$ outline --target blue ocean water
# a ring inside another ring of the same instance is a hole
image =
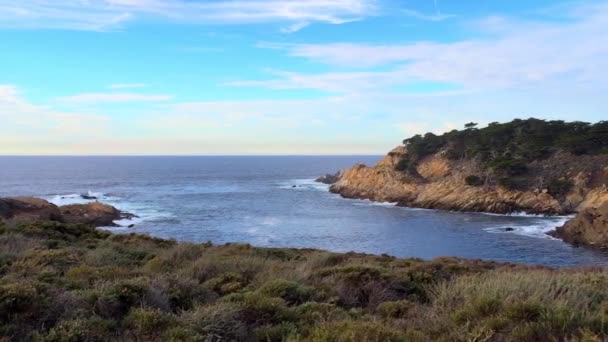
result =
[[[121,209],[139,215],[139,219],[122,223],[125,227],[109,228],[116,232],[134,232],[186,241],[223,243],[240,242],[261,246],[318,248],[342,252],[352,251],[429,259],[440,256],[452,256],[554,266],[608,265],[608,253],[575,247],[544,235],[547,231],[563,223],[565,218],[532,217],[521,215],[506,216],[475,213],[460,213],[395,207],[391,204],[343,199],[327,191],[327,187],[312,181],[315,177],[351,166],[356,163],[375,164],[381,156],[303,156],[257,157],[0,157],[0,196],[26,195],[42,197],[59,204],[83,201],[79,194],[90,193]]]

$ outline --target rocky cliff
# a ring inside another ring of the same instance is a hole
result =
[[[579,122],[547,121],[533,119],[511,121],[504,124],[494,123],[478,130],[475,123],[467,124],[465,130],[448,132],[440,136],[430,133],[423,136],[418,135],[404,140],[403,145],[392,150],[376,166],[357,165],[338,174],[330,190],[344,197],[396,203],[402,206],[462,211],[490,212],[503,214],[517,212],[555,215],[581,212],[580,216],[558,231],[555,235],[572,242],[583,244],[606,244],[607,227],[601,223],[602,204],[608,201],[608,121],[591,124]]]
[[[408,154],[407,147],[401,146],[393,150],[375,166],[357,165],[343,172],[340,179],[330,187],[330,191],[347,198],[369,199],[374,201],[395,202],[403,206],[463,211],[474,211],[498,213],[524,212],[542,214],[563,214],[575,212],[598,204],[608,199],[608,160],[607,156],[579,157],[567,154],[561,154],[547,160],[542,164],[531,165],[530,177],[535,179],[560,178],[572,180],[572,184],[567,192],[560,196],[552,195],[549,190],[538,181],[538,186],[520,190],[494,184],[485,184],[486,173],[478,162],[471,160],[451,160],[445,157],[445,150],[429,156],[419,161],[414,172],[397,171],[398,163]],[[550,175],[560,168],[564,174],[558,177]]]
[[[14,197],[10,198],[0,198],[0,223],[4,223],[10,225],[25,224],[29,223],[51,221],[76,224],[83,224],[97,226],[115,226],[113,221],[128,218],[135,217],[133,215],[119,211],[119,210],[109,205],[96,202],[85,204],[78,204],[62,206],[57,206],[43,199],[28,197]]]
[[[579,212],[575,218],[569,221],[563,226],[558,228],[549,235],[560,238],[575,245],[588,245],[600,248],[608,248],[608,201],[597,207],[590,207]]]

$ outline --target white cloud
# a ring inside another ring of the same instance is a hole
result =
[[[0,127],[0,138],[4,141],[0,145],[0,154],[19,153],[19,151],[25,153],[30,151],[24,151],[26,145],[39,153],[43,153],[46,144],[63,142],[68,144],[76,139],[85,139],[107,135],[109,128],[109,119],[99,115],[88,113],[56,111],[47,107],[32,104],[25,100],[16,86],[10,85],[0,85]],[[39,142],[45,139],[45,143]]]
[[[143,83],[126,83],[122,84],[113,84],[107,87],[110,89],[121,89],[138,88],[142,88],[147,87],[147,85]]]
[[[63,0],[32,0],[16,2],[12,0],[0,0],[0,27],[17,28],[55,28],[85,30],[105,30],[120,27],[127,21],[145,17],[153,17],[180,22],[207,24],[232,24],[276,22],[293,23],[291,30],[301,29],[305,23],[323,22],[321,23],[339,24],[360,19],[374,14],[376,10],[376,0],[309,0],[305,1],[295,0],[247,0],[231,1],[227,0],[207,1],[163,0],[89,0],[85,1]]]
[[[160,94],[154,95],[150,95],[130,93],[85,93],[59,98],[58,100],[62,102],[77,103],[110,103],[133,102],[158,102],[171,100],[174,96],[170,95]]]
[[[281,29],[280,31],[283,33],[291,34],[301,30],[302,29],[310,25],[310,23],[308,22],[298,22],[286,27]]]
[[[556,22],[546,21],[524,22],[502,17],[493,17],[478,21],[473,25],[478,31],[479,38],[448,42],[418,42],[407,44],[370,44],[348,43],[313,44],[278,44],[260,43],[259,47],[285,50],[289,55],[335,66],[365,69],[382,66],[392,67],[389,71],[381,71],[313,74],[283,73],[281,78],[260,82],[257,85],[281,89],[312,88],[328,91],[337,90],[328,88],[327,82],[336,83],[330,87],[340,87],[339,91],[369,89],[367,85],[378,84],[378,91],[389,84],[424,81],[457,84],[468,89],[542,87],[570,89],[582,87],[589,89],[606,88],[608,84],[608,46],[597,40],[608,35],[608,3],[604,2],[587,11],[585,16],[578,15],[580,8],[570,9],[569,20]],[[233,85],[255,85],[255,82],[232,82]]]
[[[416,19],[427,21],[438,22],[457,17],[455,15],[445,14],[438,13],[430,15],[422,13],[418,11],[410,9],[403,9],[402,12],[407,16],[412,17]]]

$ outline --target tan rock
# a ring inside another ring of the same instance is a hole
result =
[[[30,223],[40,221],[61,221],[62,219],[59,208],[53,204],[41,199],[29,197],[14,197],[10,198],[0,198],[0,220],[7,224]]]
[[[116,225],[112,222],[122,218],[121,212],[112,206],[103,203],[93,202],[95,203],[67,205],[60,207],[61,214],[65,223],[84,224],[98,226],[111,226]]]
[[[577,245],[589,245],[601,248],[608,248],[608,202],[605,202],[598,207],[589,207],[578,213],[576,217],[569,221],[563,226],[557,229],[551,235],[558,237],[567,242]]]

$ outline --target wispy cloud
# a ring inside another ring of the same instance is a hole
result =
[[[294,33],[310,25],[310,23],[308,22],[297,22],[299,23],[295,23],[287,27],[282,28],[280,31],[283,33],[288,33],[286,34]]]
[[[24,99],[19,89],[13,85],[0,85],[0,119],[3,123],[0,127],[0,139],[5,142],[0,144],[0,154],[8,154],[24,152],[25,145],[38,153],[44,153],[44,149],[48,146],[51,141],[57,143],[74,141],[71,139],[82,139],[102,136],[108,133],[110,120],[106,117],[90,113],[56,111],[45,106],[34,105]],[[40,139],[46,139],[46,145],[35,143]]]
[[[389,71],[335,72],[318,74],[282,73],[281,78],[266,81],[242,82],[233,82],[232,85],[256,85],[279,89],[314,88],[326,91],[371,90],[366,86],[376,84],[379,91],[387,85],[412,82],[441,82],[459,85],[466,89],[547,88],[569,90],[580,88],[595,90],[608,88],[608,45],[599,43],[594,37],[608,36],[608,2],[596,6],[584,16],[577,16],[566,22],[524,22],[503,17],[477,21],[475,25],[481,38],[449,42],[418,42],[407,44],[371,44],[349,43],[311,44],[258,44],[259,47],[285,50],[288,55],[335,66],[365,69],[376,67],[389,67]]]
[[[443,21],[449,19],[456,18],[456,15],[446,14],[442,14],[438,12],[434,14],[429,15],[415,10],[409,9],[402,9],[401,12],[407,16],[412,17],[416,19],[427,21],[438,22]]]
[[[85,1],[63,0],[30,0],[26,1],[0,0],[0,27],[11,28],[54,28],[84,30],[105,30],[120,27],[130,20],[143,19],[147,17],[154,17],[172,21],[205,24],[233,24],[274,22],[279,23],[294,23],[286,29],[296,30],[303,28],[304,23],[308,24],[318,22],[333,24],[341,24],[373,15],[377,9],[376,0],[309,0],[305,1],[295,0],[246,0],[232,1],[226,0],[208,1],[164,0],[89,0]]]
[[[58,100],[62,102],[79,103],[83,104],[86,103],[90,104],[97,103],[110,103],[133,102],[158,102],[171,100],[174,96],[170,95],[160,94],[154,95],[127,93],[85,93],[59,98]]]

